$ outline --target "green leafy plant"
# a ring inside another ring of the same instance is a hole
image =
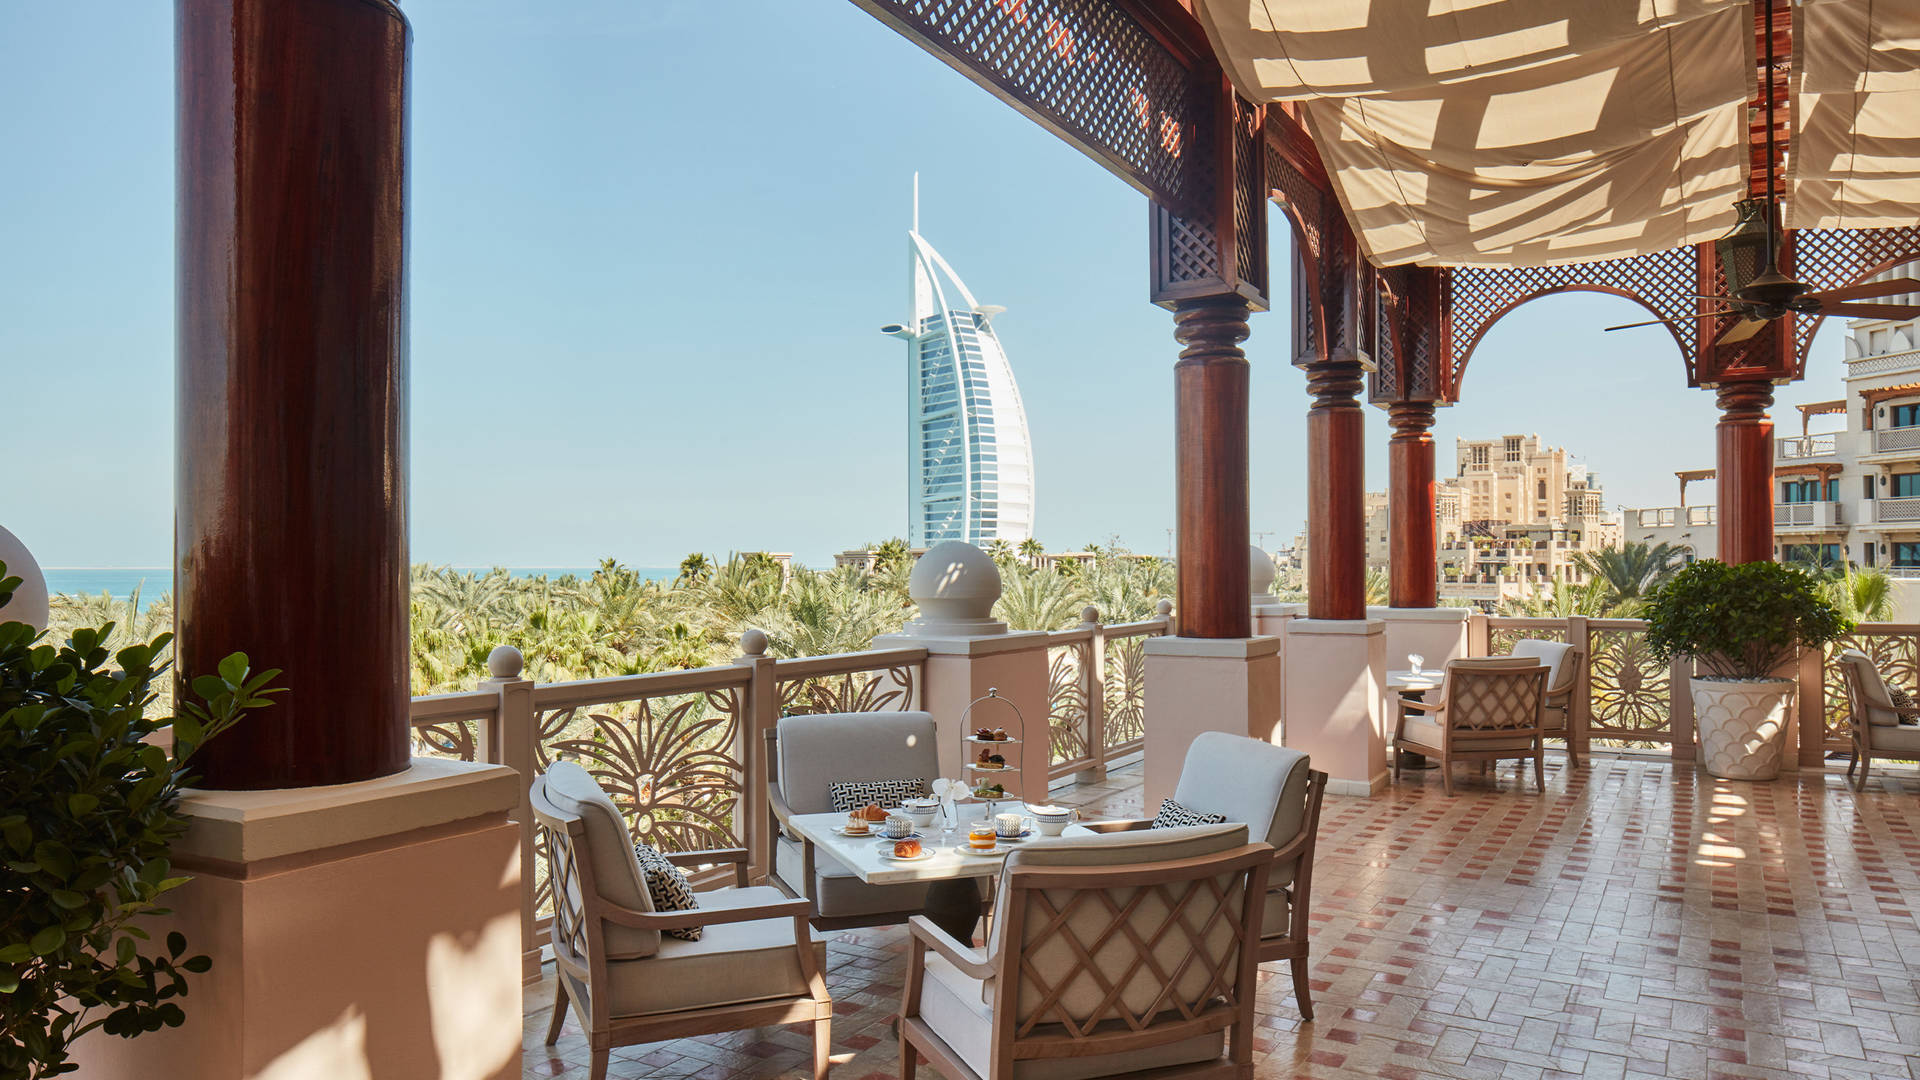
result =
[[[272,701],[274,670],[253,675],[244,654],[234,653],[192,684],[201,701],[186,703],[179,717],[147,716],[154,685],[172,665],[158,661],[171,635],[111,652],[104,645],[114,626],[76,629],[57,647],[24,623],[0,621],[0,898],[0,1076],[38,1078],[71,1072],[70,1047],[95,1027],[123,1038],[182,1023],[187,974],[208,971],[208,957],[188,954],[184,936],[170,932],[160,949],[140,946],[150,938],[140,918],[167,913],[160,898],[189,879],[173,874],[167,852],[188,825],[178,807],[190,757],[206,741]],[[19,583],[0,563],[0,607]],[[172,754],[154,741],[170,725],[175,733]]]
[[[1647,621],[1645,643],[1656,658],[1691,657],[1711,677],[1730,679],[1770,678],[1800,647],[1823,647],[1852,631],[1853,623],[1827,598],[1817,578],[1803,570],[1769,561],[1729,565],[1711,559],[1689,564],[1647,597],[1641,616]]]

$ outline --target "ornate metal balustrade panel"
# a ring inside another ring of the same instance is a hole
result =
[[[781,679],[776,683],[778,714],[869,712],[914,709],[916,700],[916,687],[921,668],[916,664],[903,664],[876,670],[865,670]]]
[[[1145,641],[1147,636],[1109,638],[1106,645],[1103,690],[1105,697],[1104,752],[1109,753],[1116,749],[1144,738]]]
[[[1523,639],[1563,642],[1567,641],[1567,630],[1564,622],[1557,625],[1541,622],[1532,622],[1523,624],[1489,625],[1489,656],[1504,656],[1510,654],[1515,643]]]
[[[1646,646],[1644,630],[1620,630],[1593,628],[1589,631],[1590,731],[1592,738],[1625,740],[1630,743],[1667,744],[1672,743],[1672,687],[1670,665],[1653,657]]]
[[[963,73],[1163,205],[1188,210],[1203,204],[1213,194],[1193,164],[1212,161],[1215,151],[1208,82],[1219,77],[1212,56],[1191,17],[1177,24],[1153,20],[1146,5],[1106,0],[853,0],[857,5]],[[1196,78],[1196,67],[1210,78]]]
[[[1826,743],[1828,750],[1844,750],[1851,746],[1848,728],[1848,706],[1844,678],[1838,659],[1839,652],[1856,648],[1870,657],[1888,684],[1913,693],[1920,684],[1920,633],[1891,633],[1862,630],[1830,645],[1825,652],[1822,668],[1824,703],[1823,715]]]
[[[535,766],[543,771],[555,761],[574,760],[590,772],[622,813],[635,840],[669,852],[743,846],[744,834],[738,815],[745,782],[742,748],[745,696],[743,685],[601,704],[535,709]],[[543,856],[537,862],[536,904],[543,915],[552,909]]]
[[[1092,755],[1087,745],[1088,691],[1092,651],[1090,640],[1049,647],[1048,653],[1048,726],[1050,745],[1049,765],[1059,766],[1091,759]]]
[[[437,720],[429,722],[416,722],[413,726],[413,743],[415,756],[444,758],[466,762],[478,761],[478,720]]]

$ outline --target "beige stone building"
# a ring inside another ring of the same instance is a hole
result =
[[[1537,435],[1506,435],[1493,439],[1456,441],[1456,475],[1437,481],[1436,512],[1442,598],[1493,604],[1502,599],[1550,590],[1556,581],[1585,582],[1574,558],[1577,553],[1620,543],[1621,526],[1606,517],[1604,494],[1584,465],[1569,462],[1565,448],[1544,446]],[[1366,494],[1366,540],[1369,566],[1385,568],[1388,562],[1387,497],[1383,492]]]

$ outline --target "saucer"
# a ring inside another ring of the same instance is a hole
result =
[[[925,835],[916,829],[904,835],[898,836],[890,836],[878,831],[870,832],[864,836],[880,841],[884,844],[888,844],[909,839],[923,839]]]
[[[915,862],[924,861],[933,857],[935,853],[932,849],[923,847],[922,851],[918,855],[904,857],[893,854],[890,848],[884,848],[878,853],[883,860],[894,862]]]
[[[966,854],[975,856],[988,857],[1006,854],[1011,850],[1003,844],[997,842],[995,847],[990,849],[976,849],[969,846],[964,846],[959,849]]]

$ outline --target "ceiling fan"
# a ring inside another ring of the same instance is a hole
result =
[[[1765,5],[1767,154],[1765,199],[1742,200],[1738,205],[1741,220],[1734,232],[1717,243],[1730,288],[1730,296],[1694,296],[1695,300],[1719,302],[1733,306],[1695,314],[1695,319],[1740,314],[1740,320],[1722,331],[1715,345],[1735,344],[1749,339],[1773,321],[1792,313],[1816,316],[1899,319],[1920,316],[1920,305],[1889,303],[1859,303],[1855,301],[1920,292],[1920,280],[1905,278],[1866,283],[1818,292],[1779,271],[1777,264],[1778,235],[1775,175],[1775,96],[1771,90],[1774,65],[1772,2],[1758,0]],[[1765,261],[1760,272],[1740,283],[1739,264],[1750,266],[1756,240],[1763,246]],[[1671,320],[1660,319],[1604,328],[1609,331],[1655,325],[1671,325]]]

